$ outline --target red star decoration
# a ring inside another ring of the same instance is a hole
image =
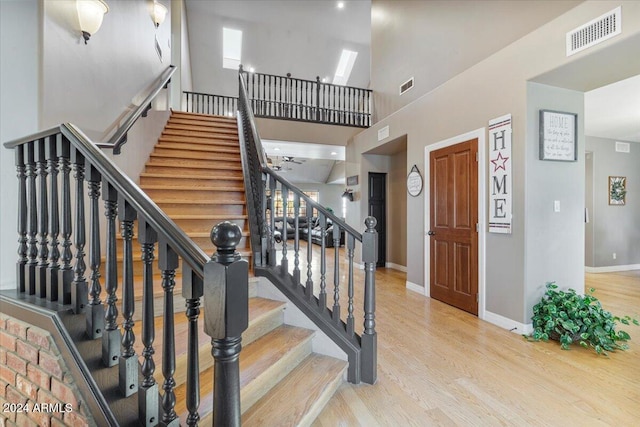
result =
[[[501,168],[506,172],[506,167],[505,167],[507,160],[508,162],[509,157],[502,157],[502,153],[499,153],[497,158],[495,160],[491,160],[491,163],[495,164],[494,165],[494,172],[495,172]],[[501,163],[501,164],[498,163],[502,162]]]

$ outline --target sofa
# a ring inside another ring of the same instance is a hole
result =
[[[334,247],[333,232],[333,220],[327,219],[326,229],[323,236],[322,228],[318,217],[312,217],[311,240],[313,244],[321,245],[324,238],[325,246],[329,248]],[[299,233],[299,238],[305,241],[309,241],[309,237],[308,218],[300,216],[298,221]],[[276,217],[274,235],[276,242],[282,241],[283,231],[283,225],[285,221],[282,217]],[[287,239],[295,239],[295,218],[291,217],[286,217],[286,231]],[[343,246],[345,242],[345,232],[341,229],[340,238],[340,246]]]

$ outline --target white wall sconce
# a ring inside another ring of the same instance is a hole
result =
[[[168,11],[166,7],[162,4],[155,1],[154,0],[152,14],[152,19],[156,28],[158,28],[164,21],[166,17],[166,15]]]
[[[109,8],[105,1],[101,0],[76,0],[76,6],[80,27],[86,45],[90,37],[98,31],[102,23],[104,15],[109,12]]]

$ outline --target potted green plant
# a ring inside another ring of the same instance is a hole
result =
[[[540,302],[533,307],[534,314],[532,318],[534,330],[531,335],[525,335],[525,338],[531,341],[546,341],[550,339],[559,341],[562,349],[567,350],[571,344],[576,343],[586,348],[593,348],[597,354],[606,355],[611,351],[629,349],[625,342],[630,339],[630,335],[622,330],[616,331],[616,323],[639,325],[639,321],[628,316],[618,317],[603,309],[599,300],[592,295],[596,289],[592,288],[584,295],[578,295],[574,289],[559,290],[555,282],[546,284],[546,290]]]

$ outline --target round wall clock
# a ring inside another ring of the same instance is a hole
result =
[[[407,177],[407,190],[409,194],[414,197],[418,196],[422,192],[423,182],[422,177],[416,165],[414,165],[411,170]]]

